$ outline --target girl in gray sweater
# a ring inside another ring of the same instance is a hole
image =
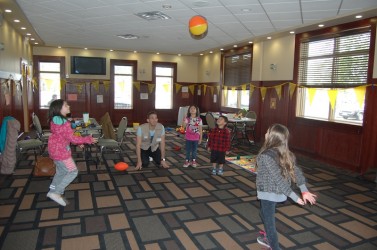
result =
[[[274,250],[279,250],[278,236],[275,224],[275,210],[277,202],[283,202],[289,197],[298,204],[304,205],[308,202],[312,205],[316,203],[316,195],[309,192],[305,184],[306,181],[300,168],[295,163],[295,157],[289,149],[288,145],[289,131],[284,125],[279,124],[275,124],[270,127],[265,135],[265,141],[257,157],[257,175],[256,179],[257,193],[261,209],[260,213],[264,226],[266,232],[261,231],[261,236],[257,238],[258,243]],[[302,197],[296,194],[291,187],[292,181],[300,188]]]

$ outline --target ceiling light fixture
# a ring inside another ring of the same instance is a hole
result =
[[[243,12],[251,12],[251,9],[249,8],[244,8],[240,10]]]
[[[273,38],[270,36],[266,38],[269,40],[271,40]]]
[[[170,9],[173,7],[171,5],[167,4],[163,4],[162,7],[164,9]]]
[[[293,31],[288,32],[291,34],[292,34],[296,33]]]
[[[251,44],[254,42],[250,41],[247,43]]]
[[[193,2],[193,6],[198,7],[204,7],[209,5],[209,2],[208,1],[200,0],[202,1],[197,1]]]
[[[136,15],[144,19],[149,21],[156,20],[166,20],[171,19],[171,17],[167,15],[162,12],[158,11],[152,11],[150,12],[143,12],[135,14]]]
[[[324,27],[324,24],[319,24],[318,27]]]
[[[19,29],[25,30],[26,28],[27,27],[22,27]]]
[[[362,18],[362,15],[356,15],[355,18],[358,19]]]
[[[115,50],[111,49],[108,51],[112,52]]]
[[[124,35],[118,35],[116,36],[124,39],[129,40],[139,39],[139,36],[131,34],[126,34]]]
[[[15,19],[14,22],[19,23],[20,21],[21,20]]]
[[[233,45],[234,49],[235,48],[239,47],[237,45]]]
[[[6,14],[7,13],[11,13],[13,11],[9,9],[5,9]]]

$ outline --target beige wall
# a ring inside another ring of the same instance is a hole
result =
[[[149,53],[139,53],[116,51],[111,52],[104,50],[88,50],[67,48],[37,47],[33,47],[33,55],[45,55],[64,56],[66,59],[66,74],[70,77],[74,78],[97,79],[110,79],[110,59],[138,60],[138,80],[152,81],[152,61],[169,62],[176,62],[178,66],[177,79],[178,82],[198,82],[198,58],[194,56],[160,55]],[[70,75],[70,57],[72,56],[106,57],[107,59],[106,67],[107,67],[106,71],[107,75],[103,76],[83,75]]]
[[[0,77],[5,78],[9,78],[9,74],[17,74],[18,77],[20,77],[21,63],[21,58],[24,59],[30,63],[32,62],[32,54],[31,47],[28,41],[26,40],[11,26],[9,24],[5,19],[0,27],[0,42],[4,44],[4,50],[0,50]]]
[[[214,82],[220,82],[220,73],[221,65],[220,67],[221,59],[221,52],[216,52],[216,53],[204,55],[200,57],[198,73],[199,73],[198,79],[199,83]]]
[[[293,35],[283,37],[265,41],[254,44],[253,55],[253,63],[252,80],[256,81],[293,80],[294,58],[294,52],[295,36]],[[271,64],[276,65],[276,69],[271,69]]]

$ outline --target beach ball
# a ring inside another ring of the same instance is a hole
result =
[[[119,162],[115,164],[114,167],[115,169],[119,171],[123,171],[125,170],[129,167],[127,163],[123,162]]]
[[[206,18],[205,18],[202,16],[197,15],[192,17],[189,22],[189,30],[192,37],[196,39],[200,39],[206,36],[206,35],[208,31],[208,24]]]

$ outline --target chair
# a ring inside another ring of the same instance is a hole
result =
[[[32,120],[34,127],[36,130],[37,137],[42,141],[43,145],[43,150],[44,150],[48,143],[48,139],[51,134],[51,132],[47,131],[43,131],[40,121],[37,115],[33,112],[32,115]]]
[[[103,138],[99,138],[97,145],[100,149],[101,153],[102,158],[103,157],[103,153],[107,150],[114,150],[119,151],[121,157],[122,159],[122,145],[123,143],[128,121],[127,117],[123,117],[120,122],[118,128],[116,132],[116,140],[112,139]]]
[[[206,117],[207,124],[208,128],[209,131],[214,128],[216,127],[216,120],[211,112],[207,112],[205,117]],[[208,137],[207,135],[207,139],[204,146],[205,148],[208,142]]]
[[[248,111],[245,116],[247,118],[251,118],[256,120],[253,122],[246,122],[244,129],[244,130],[245,135],[248,139],[250,143],[250,140],[248,135],[251,131],[253,135],[253,140],[255,143],[255,129],[257,117],[256,113],[253,111]]]
[[[103,138],[108,139],[116,140],[115,130],[114,129],[110,116],[108,112],[106,112],[104,116],[101,117],[99,125],[100,124],[102,127],[102,132]]]

